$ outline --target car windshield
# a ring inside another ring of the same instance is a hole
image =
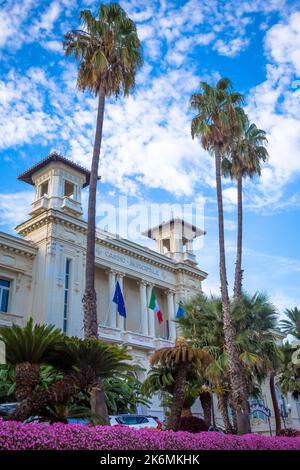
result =
[[[118,416],[116,419],[119,424],[129,425],[133,425],[140,424],[148,423],[148,419],[146,417],[140,416]]]

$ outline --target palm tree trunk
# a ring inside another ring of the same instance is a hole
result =
[[[178,430],[180,424],[180,420],[184,402],[185,394],[185,390],[187,371],[187,364],[181,363],[178,366],[177,372],[175,378],[174,388],[173,395],[173,399],[167,424],[167,429],[170,429],[174,431]]]
[[[85,337],[98,337],[97,304],[97,300],[95,288],[95,265],[96,211],[96,198],[98,174],[99,160],[101,145],[104,114],[105,98],[105,90],[102,86],[99,91],[98,102],[97,122],[92,161],[89,188],[88,213],[87,238],[86,263],[85,282],[85,290],[83,298],[84,322],[84,333]]]
[[[229,418],[228,407],[228,401],[227,397],[223,394],[219,394],[218,397],[218,404],[220,412],[222,416],[223,422],[225,429],[226,433],[231,434],[233,433],[233,429]]]
[[[276,431],[276,435],[279,435],[281,430],[281,419],[280,412],[276,395],[275,384],[275,373],[273,370],[270,375],[269,386],[270,384],[270,390],[273,408],[274,409],[275,425]]]
[[[34,387],[39,384],[40,380],[40,365],[27,362],[16,365],[15,372],[15,378],[16,388],[15,395],[17,400],[21,401],[25,399],[32,394]]]
[[[110,425],[110,422],[108,412],[103,385],[100,381],[92,387],[90,394],[90,399],[91,411],[101,418],[103,420],[103,424],[108,425]]]
[[[76,379],[76,372],[71,374],[67,375],[62,379],[49,386],[48,389],[43,390],[33,393],[25,399],[21,401],[20,405],[10,418],[16,421],[24,421],[30,417],[38,414],[44,410],[47,405],[54,405],[58,403],[66,403],[79,389]]]
[[[204,420],[208,427],[211,426],[212,412],[212,398],[210,393],[208,392],[202,392],[204,393],[200,393],[199,396],[200,402],[203,410]]]
[[[191,407],[185,407],[182,409],[181,418],[185,417],[189,417],[193,416],[192,414]]]
[[[237,418],[238,434],[243,434],[251,432],[249,413],[249,408],[247,398],[247,393],[244,386],[243,380],[241,380],[241,367],[239,362],[237,350],[235,346],[235,332],[231,322],[227,280],[225,250],[224,229],[224,219],[222,193],[221,170],[221,149],[216,146],[215,156],[216,178],[217,199],[218,209],[219,235],[220,270],[221,293],[224,329],[225,344],[229,360],[228,367],[233,399],[237,412]]]
[[[243,222],[243,210],[242,187],[242,175],[240,172],[237,179],[237,220],[238,224],[237,229],[237,241],[236,264],[235,268],[234,291],[234,299],[240,299],[242,291],[242,277],[243,273],[242,268],[242,244]]]

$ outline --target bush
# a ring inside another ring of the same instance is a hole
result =
[[[204,420],[195,416],[186,416],[188,417],[183,417],[181,418],[179,430],[182,431],[187,431],[192,433],[196,433],[208,431],[208,427]]]
[[[281,430],[279,436],[290,437],[296,437],[300,436],[300,431],[296,429],[292,428],[286,428],[288,429]]]
[[[300,437],[267,437],[251,434],[243,436],[225,435],[220,433],[206,432],[195,434],[180,431],[176,433],[172,431],[143,430],[135,430],[127,427],[87,426],[76,424],[54,424],[50,426],[43,424],[24,424],[17,422],[0,421],[0,450],[43,450],[47,449],[60,450],[176,450],[300,450]]]

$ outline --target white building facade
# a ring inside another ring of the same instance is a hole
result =
[[[69,335],[83,336],[83,317],[82,302],[84,284],[87,223],[82,216],[82,189],[89,184],[89,171],[53,152],[45,159],[20,175],[19,179],[33,186],[35,194],[28,220],[16,227],[17,237],[0,232],[0,325],[24,324],[30,316],[37,322],[43,322],[56,325]],[[176,337],[175,316],[180,301],[188,301],[200,291],[207,274],[198,267],[193,252],[193,238],[205,235],[202,230],[179,219],[174,219],[149,230],[143,234],[156,241],[156,251],[100,230],[96,234],[95,285],[98,302],[99,337],[113,343],[122,343],[128,346],[134,362],[147,370],[150,354],[156,349],[173,344]],[[126,319],[117,313],[116,306],[112,301],[117,279],[120,284],[125,300],[127,315]],[[299,427],[300,405],[291,400],[292,405],[285,419],[289,426]],[[159,324],[153,311],[148,308],[153,287],[165,321]],[[255,425],[263,432],[268,432],[268,422],[261,418]],[[150,413],[162,414],[158,402],[154,401]],[[215,405],[217,425],[221,422]],[[267,406],[271,407],[270,397],[266,395]],[[194,411],[199,412],[199,404]]]

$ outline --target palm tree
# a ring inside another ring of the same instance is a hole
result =
[[[61,331],[53,326],[49,326],[37,324],[33,325],[33,319],[30,318],[24,328],[17,325],[7,326],[0,327],[0,340],[5,344],[6,362],[15,367],[15,381],[16,383],[15,396],[18,401],[25,399],[31,394],[33,390],[40,382],[40,365],[46,363],[53,348],[63,341],[63,337]]]
[[[43,411],[47,406],[53,406],[57,404],[67,404],[71,398],[80,391],[90,394],[91,400],[91,411],[102,419],[107,425],[109,422],[104,391],[101,379],[111,376],[128,367],[127,361],[131,360],[125,348],[108,344],[103,341],[92,338],[81,340],[77,338],[67,338],[66,336],[64,343],[55,347],[49,357],[48,363],[63,371],[64,375],[62,379],[52,384],[46,389],[32,393],[21,402],[12,419],[23,421],[31,416]]]
[[[255,396],[259,394],[259,386],[267,377],[270,372],[278,369],[278,364],[280,359],[278,349],[276,345],[276,331],[277,313],[275,308],[264,294],[256,294],[252,296],[244,294],[241,299],[231,304],[231,318],[236,332],[235,343],[238,353],[241,375],[247,391],[247,395]],[[186,315],[178,321],[181,332],[190,341],[193,346],[200,348],[209,353],[214,359],[205,371],[206,377],[212,385],[212,392],[216,393],[226,431],[231,432],[236,428],[235,423],[231,423],[228,414],[228,404],[232,407],[232,417],[235,418],[235,408],[228,379],[228,354],[226,349],[222,318],[222,303],[220,298],[212,296],[210,298],[201,294],[185,306]],[[274,404],[274,411],[278,405],[277,400]]]
[[[122,91],[126,97],[135,86],[135,76],[138,69],[142,64],[141,47],[134,22],[129,18],[121,7],[117,3],[112,3],[107,6],[101,3],[96,17],[87,9],[80,12],[80,18],[83,23],[83,29],[70,31],[65,36],[64,45],[67,57],[72,55],[80,62],[77,83],[78,88],[82,91],[88,90],[98,98],[98,108],[96,129],[91,169],[88,208],[87,247],[86,259],[85,292],[83,297],[84,319],[84,332],[86,337],[98,337],[97,300],[94,284],[95,271],[95,233],[96,195],[99,160],[101,145],[105,102],[105,98],[113,95],[118,96]]]
[[[242,434],[250,432],[249,406],[247,400],[247,395],[240,371],[240,364],[238,358],[238,353],[235,344],[235,332],[230,317],[230,307],[227,281],[224,234],[224,223],[221,176],[221,162],[226,153],[231,139],[241,127],[244,119],[244,113],[240,107],[243,100],[241,93],[232,92],[232,85],[229,79],[223,78],[213,87],[204,82],[200,82],[200,93],[193,94],[190,101],[192,109],[196,110],[197,114],[192,120],[191,129],[192,137],[199,136],[204,149],[214,154],[215,164],[217,198],[218,212],[219,236],[220,272],[222,307],[226,349],[229,357],[229,376],[231,384],[233,399],[237,410],[238,432]]]
[[[296,307],[292,309],[286,309],[284,313],[288,319],[280,321],[280,325],[282,332],[286,334],[287,335],[293,335],[295,338],[300,339],[300,310]]]
[[[184,404],[185,394],[185,389],[187,381],[187,376],[189,367],[192,367],[196,369],[202,369],[206,367],[211,360],[209,354],[198,348],[193,348],[189,346],[184,338],[180,337],[177,339],[174,347],[166,348],[162,348],[154,352],[150,359],[151,366],[159,365],[168,369],[174,369],[174,374],[173,397],[170,409],[170,413],[167,424],[167,428],[176,431],[178,430],[180,424],[180,420]]]
[[[242,264],[242,245],[243,223],[243,178],[248,177],[252,178],[256,175],[261,175],[261,163],[266,161],[268,157],[268,153],[265,147],[267,140],[265,131],[258,129],[255,124],[249,124],[247,117],[245,116],[242,128],[238,130],[237,135],[234,136],[229,147],[229,157],[224,159],[222,163],[223,174],[237,180],[237,218],[238,222],[237,233],[237,246],[235,272],[234,285],[234,298],[237,299],[241,297],[242,291],[242,279],[243,275]]]

